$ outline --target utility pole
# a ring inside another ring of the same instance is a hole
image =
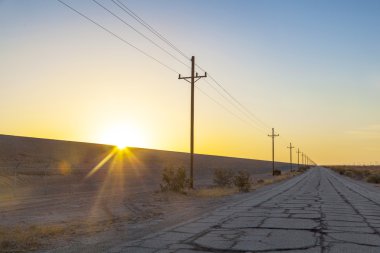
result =
[[[279,136],[279,134],[275,134],[275,131],[273,127],[272,130],[272,134],[267,136],[272,138],[272,174],[274,177],[274,138]]]
[[[292,146],[292,144],[291,142],[289,147],[286,148],[289,148],[290,152],[290,163],[291,171],[293,171],[292,166],[292,149],[296,147]]]
[[[297,158],[298,156],[297,163],[297,169],[299,169],[299,154],[302,152],[299,151],[299,147],[297,150]]]
[[[196,57],[192,56],[191,61],[191,76],[189,77],[181,77],[180,73],[178,79],[183,79],[191,84],[191,110],[190,131],[190,188],[194,189],[193,188],[193,171],[194,151],[194,96],[195,82],[202,78],[208,77],[207,76],[207,72],[202,76],[198,75],[198,73],[195,73],[195,58]]]
[[[304,153],[302,151],[302,166],[306,165],[304,163]]]

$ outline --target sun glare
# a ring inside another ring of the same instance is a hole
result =
[[[110,128],[104,133],[102,138],[101,139],[102,142],[108,144],[117,146],[118,149],[124,149],[127,147],[141,147],[145,145],[144,139],[140,131],[137,129],[130,126],[120,125],[122,126],[115,126]]]

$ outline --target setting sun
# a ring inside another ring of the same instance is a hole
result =
[[[145,141],[143,136],[139,130],[138,128],[135,128],[130,125],[117,125],[119,126],[115,126],[111,127],[105,131],[101,137],[100,141],[103,143],[117,146],[119,149],[123,149],[127,147],[141,147],[146,145]]]

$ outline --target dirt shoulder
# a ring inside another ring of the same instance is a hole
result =
[[[338,174],[346,176],[356,180],[364,181],[365,182],[374,184],[378,186],[380,186],[380,166],[349,166],[345,165],[343,166],[326,166],[326,168],[328,168],[338,173]]]
[[[241,200],[249,196],[249,193],[238,193],[234,188],[217,188],[209,187],[187,192],[186,194],[166,192],[143,191],[137,194],[120,194],[120,192],[100,192],[96,194],[83,194],[58,197],[45,201],[33,202],[28,206],[22,205],[3,207],[0,213],[3,222],[0,223],[0,252],[25,252],[29,251],[48,252],[93,252],[123,242],[136,239],[201,215],[225,204]],[[273,186],[271,184],[279,182],[297,174],[286,173],[285,175],[265,179],[259,183],[254,183],[252,191],[261,191]]]

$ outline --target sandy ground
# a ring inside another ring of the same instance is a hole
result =
[[[78,193],[72,192],[65,194],[30,197],[25,199],[15,199],[2,202],[0,206],[0,223],[1,229],[6,230],[16,227],[33,234],[35,226],[48,230],[53,229],[53,235],[48,234],[30,247],[25,248],[43,251],[50,249],[60,249],[67,246],[64,252],[86,251],[90,246],[105,247],[118,243],[139,238],[148,234],[179,223],[211,210],[224,204],[244,198],[246,194],[237,193],[235,189],[226,189],[204,188],[200,190],[190,191],[186,194],[163,192],[142,187],[127,191],[121,188],[109,187],[94,191]],[[59,226],[59,233],[54,232],[55,226]],[[268,177],[267,173],[259,177]]]
[[[111,146],[4,136],[0,136],[0,249],[25,250],[37,250],[41,251],[69,246],[64,252],[85,252],[92,247],[100,248],[119,241],[132,240],[161,229],[184,221],[231,201],[243,198],[245,194],[237,194],[232,190],[199,190],[213,187],[213,169],[218,168],[248,171],[255,180],[270,178],[271,163],[266,161],[199,155],[195,158],[195,185],[198,190],[187,194],[163,193],[159,191],[163,169],[167,167],[184,167],[188,172],[188,154],[175,152],[140,149],[129,149],[122,152],[115,150]],[[13,235],[13,239],[20,245],[9,245],[8,235]],[[275,164],[284,171],[288,169],[287,164]]]

